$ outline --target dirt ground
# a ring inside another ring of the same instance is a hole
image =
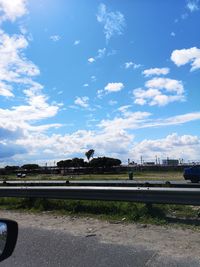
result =
[[[137,224],[130,224],[123,222],[113,222],[103,221],[87,217],[87,218],[54,215],[48,212],[44,212],[39,214],[35,214],[22,212],[8,211],[0,211],[0,218],[9,218],[17,221],[20,227],[29,227],[40,228],[59,231],[63,231],[71,234],[75,236],[86,236],[84,237],[96,236],[100,242],[118,244],[131,246],[132,245],[157,251],[158,255],[172,255],[175,257],[192,257],[200,261],[199,249],[200,245],[200,232],[189,229],[174,228],[171,226],[161,226]]]

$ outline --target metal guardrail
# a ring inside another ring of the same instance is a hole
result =
[[[9,180],[11,181],[0,181],[0,187],[1,185],[10,186],[113,186],[134,187],[163,187],[184,188],[200,188],[200,183],[194,183],[183,181],[163,181],[165,180],[157,181],[149,180],[145,181],[131,180],[23,180],[13,181]]]
[[[29,197],[38,198],[65,199],[88,200],[95,200],[118,201],[127,201],[148,203],[169,204],[200,205],[200,189],[186,188],[166,188],[132,187],[106,187],[98,186],[100,187],[82,186],[72,186],[48,187],[50,186],[40,187],[36,186],[32,187],[0,187],[0,197],[20,197],[24,198]]]

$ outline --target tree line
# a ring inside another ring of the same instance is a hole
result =
[[[101,167],[105,168],[117,166],[121,165],[121,160],[115,158],[105,157],[96,157],[98,158],[94,158],[89,161],[88,162],[81,158],[76,158],[64,160],[57,162],[57,166],[60,167],[66,168],[75,167]]]
[[[87,161],[86,161],[82,158],[75,157],[75,158],[63,160],[57,162],[57,167],[62,168],[67,168],[73,167],[75,168],[86,167],[101,168],[99,167],[106,168],[110,168],[116,166],[120,166],[121,164],[121,160],[115,158],[107,157],[99,157],[95,158],[93,157],[95,152],[94,148],[89,150],[85,152],[85,154]],[[19,169],[34,170],[41,168],[38,164],[26,164],[20,167],[18,166],[7,166],[4,168],[8,171],[14,171]]]

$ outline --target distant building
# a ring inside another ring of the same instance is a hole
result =
[[[162,160],[162,165],[169,166],[177,166],[179,164],[179,160],[175,159],[166,159]]]
[[[154,163],[156,162],[144,162],[143,165],[151,166],[156,164]]]

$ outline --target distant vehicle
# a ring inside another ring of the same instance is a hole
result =
[[[191,166],[193,167],[185,168],[184,171],[183,175],[185,179],[186,180],[191,180],[192,183],[198,183],[200,180],[200,167],[198,166]]]
[[[26,176],[26,174],[22,173],[17,173],[17,177],[20,178],[25,178]]]

